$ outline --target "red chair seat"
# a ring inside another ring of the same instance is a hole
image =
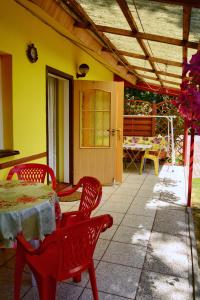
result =
[[[91,218],[75,224],[75,225],[57,229],[54,233],[46,237],[38,249],[33,249],[31,245],[26,241],[22,235],[19,235],[17,239],[18,242],[16,255],[15,278],[15,288],[14,290],[15,300],[20,300],[20,293],[21,279],[25,263],[29,266],[35,277],[38,287],[40,300],[55,300],[56,290],[56,285],[57,281],[65,280],[72,277],[75,278],[80,278],[82,271],[88,269],[93,293],[94,300],[98,300],[98,294],[93,259],[93,255],[100,233],[113,225],[113,218],[109,215],[103,215],[97,217]]]

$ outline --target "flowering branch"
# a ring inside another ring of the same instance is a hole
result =
[[[177,107],[180,113],[185,119],[187,123],[188,127],[195,129],[200,133],[200,87],[199,89],[200,83],[200,51],[197,51],[197,53],[193,55],[190,61],[190,63],[185,62],[183,68],[183,75],[185,78],[182,83],[181,86],[181,92],[178,98],[174,100],[173,99],[173,104]],[[187,72],[189,77],[186,78]]]

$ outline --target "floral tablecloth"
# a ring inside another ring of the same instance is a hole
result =
[[[18,233],[22,231],[26,239],[29,240],[36,238],[43,239],[45,234],[49,234],[55,230],[55,207],[59,215],[59,202],[56,194],[51,187],[41,183],[28,182],[22,181],[0,181],[0,245],[7,247],[11,247]]]

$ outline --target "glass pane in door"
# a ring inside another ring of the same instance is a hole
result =
[[[110,147],[110,136],[109,134],[111,117],[111,93],[101,90],[97,90],[89,90],[81,94],[80,101],[80,146],[83,147]]]

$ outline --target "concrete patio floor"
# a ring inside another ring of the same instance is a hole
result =
[[[96,248],[95,255],[96,276],[100,300],[121,300],[125,299],[148,300],[152,299],[169,300],[193,300],[193,274],[191,250],[191,242],[188,221],[188,212],[186,208],[186,186],[183,167],[177,167],[163,166],[160,170],[159,177],[155,176],[152,171],[148,170],[139,175],[131,169],[123,174],[123,184],[110,187],[103,187],[103,198],[101,203],[94,215],[109,213],[113,216],[114,224],[111,228],[101,235]],[[0,251],[0,300],[6,300],[13,299],[14,250]],[[57,299],[84,300],[93,299],[87,273],[83,273],[81,283],[76,284],[71,281],[59,283],[57,287]],[[26,269],[23,280],[23,286],[21,294],[23,300],[38,300],[37,287],[31,287],[30,273]],[[75,210],[78,204],[76,201],[75,202],[61,203],[62,211]]]

